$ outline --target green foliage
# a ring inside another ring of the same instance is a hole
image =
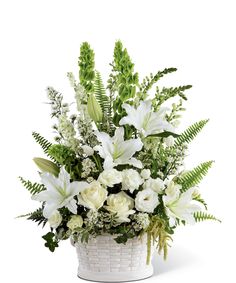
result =
[[[24,187],[33,195],[38,193],[46,189],[44,185],[42,184],[40,184],[36,182],[32,183],[31,181],[27,180],[26,180],[20,176],[19,178]]]
[[[80,48],[80,55],[78,63],[79,67],[79,74],[80,84],[84,87],[87,92],[88,93],[92,93],[94,89],[95,72],[94,69],[95,65],[94,58],[94,52],[91,48],[89,44],[87,42],[83,42]]]
[[[114,52],[114,60],[112,65],[113,69],[112,68],[113,73],[110,77],[110,80],[108,82],[108,88],[113,91],[118,91],[118,95],[115,100],[113,104],[113,108],[115,112],[114,115],[114,125],[118,125],[119,120],[125,115],[125,112],[121,105],[126,101],[135,97],[136,89],[137,84],[138,86],[138,73],[134,73],[134,66],[127,51],[127,49],[123,49],[123,45],[122,45],[121,41],[117,41],[115,45]]]
[[[135,238],[133,237],[137,236],[134,230],[134,229],[129,228],[124,225],[120,225],[115,228],[115,234],[119,234],[120,235],[113,239],[119,244],[126,244],[126,241],[127,243],[128,239],[130,239]]]
[[[195,212],[194,215],[195,221],[198,222],[204,221],[207,220],[212,220],[220,222],[222,221],[218,219],[214,216],[210,214],[205,213],[207,212],[198,211],[200,212]]]
[[[60,144],[54,144],[56,145],[52,145],[48,150],[49,155],[53,157],[60,165],[65,166],[66,171],[70,174],[71,178],[71,179],[76,180],[80,179],[81,174],[81,170],[82,166],[80,161],[76,156],[75,152],[68,147]]]
[[[203,200],[200,194],[196,196],[192,199],[199,202],[205,207],[206,211],[207,209],[207,204],[204,199]]]
[[[37,210],[29,214],[29,218],[28,216],[27,220],[31,220],[37,223],[38,223],[38,225],[42,224],[43,226],[44,227],[48,220],[43,216],[43,210],[42,208],[38,208]]]
[[[140,87],[140,92],[144,94],[146,94],[148,90],[152,88],[153,85],[161,79],[164,75],[177,71],[177,69],[175,68],[165,68],[164,70],[160,71],[157,72],[156,75],[153,76],[152,72],[150,75],[150,77],[146,76],[143,81]]]
[[[157,248],[159,255],[162,251],[165,260],[167,257],[169,242],[170,241],[172,241],[172,239],[169,233],[167,232],[168,228],[165,220],[160,218],[159,216],[155,215],[156,216],[152,216],[150,224],[148,228],[147,233],[149,234],[149,238],[151,236],[153,243],[157,242]],[[147,258],[147,263],[149,263],[150,259],[150,257]],[[149,245],[150,247],[150,242],[149,241]],[[148,247],[149,250],[151,248],[149,247]]]
[[[107,95],[106,94],[104,85],[102,81],[101,75],[97,70],[96,72],[94,86],[94,92],[97,100],[100,105],[103,112],[103,113],[107,113],[109,108],[109,99]]]
[[[180,135],[167,131],[162,132],[157,134],[150,135],[147,137],[153,137],[166,138],[170,136],[176,137],[175,138],[179,136]]]
[[[49,153],[48,151],[50,147],[53,144],[50,142],[38,133],[34,131],[33,133],[32,131],[32,135],[35,140],[41,147],[46,155],[54,161],[56,161]]]
[[[46,247],[48,247],[51,252],[54,252],[55,248],[58,247],[58,242],[55,237],[55,234],[53,232],[49,232],[45,235],[41,237],[46,241],[45,246]]]
[[[177,179],[178,183],[182,185],[181,193],[182,192],[184,192],[193,187],[199,184],[203,178],[208,172],[208,171],[211,167],[214,161],[206,161],[208,162],[201,163],[201,164],[190,171],[187,172],[183,174]]]
[[[178,146],[184,143],[190,143],[197,135],[203,128],[207,123],[209,121],[207,118],[206,120],[202,120],[198,122],[195,123],[185,130],[175,141],[175,146]]]
[[[176,88],[171,87],[169,88],[163,87],[162,90],[159,90],[159,87],[156,87],[156,89],[155,98],[153,99],[154,109],[156,109],[166,101],[171,98],[178,96],[183,99],[186,100],[187,100],[187,98],[184,93],[184,91],[189,89],[193,86],[189,85],[183,85],[185,86],[174,87]]]

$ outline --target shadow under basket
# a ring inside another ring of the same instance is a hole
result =
[[[114,236],[110,235],[101,235],[90,239],[88,243],[74,242],[71,243],[75,246],[79,262],[78,273],[78,277],[91,281],[110,282],[121,282],[138,280],[147,278],[153,275],[153,267],[151,263],[147,265],[146,263],[147,253],[147,236],[145,233],[141,239],[137,237],[138,238],[129,239],[126,244],[119,244],[114,241]]]

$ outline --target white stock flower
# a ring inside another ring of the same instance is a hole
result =
[[[121,106],[126,110],[127,115],[120,120],[119,124],[122,125],[129,124],[127,125],[132,125],[138,130],[146,137],[146,136],[159,133],[165,131],[174,131],[174,127],[169,123],[165,120],[165,114],[167,109],[166,108],[162,108],[156,112],[152,112],[152,104],[151,100],[146,100],[148,101],[140,101],[140,105],[136,108],[135,107],[125,103]]]
[[[70,176],[63,166],[59,174],[58,179],[53,175],[46,173],[41,174],[41,181],[47,189],[33,196],[32,199],[40,201],[45,202],[45,205],[43,210],[43,214],[45,218],[49,219],[58,208],[67,207],[73,214],[77,214],[77,206],[76,201],[74,198],[78,193],[88,186],[88,182],[79,182],[75,181],[70,183]]]
[[[83,218],[79,215],[73,215],[67,223],[68,224],[66,224],[69,229],[74,230],[78,228],[81,228],[83,224]]]
[[[129,190],[132,194],[134,191],[134,190],[138,189],[141,184],[143,183],[143,179],[142,179],[137,171],[133,169],[127,169],[122,171],[122,190]]]
[[[135,199],[135,207],[138,211],[152,213],[159,203],[158,197],[157,193],[150,189],[145,189],[139,192],[138,193]]]
[[[151,172],[149,169],[143,169],[141,172],[141,176],[143,179],[147,179],[150,178]]]
[[[156,192],[157,193],[161,193],[164,188],[164,183],[160,178],[152,179],[154,178],[149,178],[148,181],[147,179],[143,185],[143,188],[146,189],[150,189]]]
[[[167,147],[171,147],[174,146],[175,142],[175,138],[174,137],[170,135],[170,136],[164,139],[164,143],[165,143]]]
[[[134,209],[133,211],[134,205],[134,200],[124,192],[123,191],[116,194],[110,194],[107,199],[107,206],[104,207],[111,213],[114,214],[116,213],[118,218],[117,217],[117,221],[121,223],[124,222],[130,222],[130,218],[129,220],[128,216],[135,213]]]
[[[108,170],[104,170],[99,176],[98,180],[101,184],[109,187],[113,187],[114,185],[122,182],[122,176],[121,172],[115,169],[106,169]]]
[[[88,208],[93,210],[97,210],[102,207],[104,203],[107,198],[107,194],[108,194],[107,190],[101,186],[101,185],[98,181],[94,181],[90,183],[89,186],[82,191],[80,193],[78,196],[78,203]]]
[[[103,164],[104,169],[109,169],[114,167],[118,165],[127,164],[132,165],[138,168],[142,168],[142,162],[133,157],[136,151],[140,151],[143,145],[140,138],[127,140],[124,140],[124,129],[125,128],[121,127],[116,129],[114,137],[110,137],[107,133],[103,132],[95,132],[98,139],[101,143],[101,145],[95,146],[94,149],[99,152],[99,154],[104,160],[104,166]]]
[[[196,204],[192,203],[193,194],[195,189],[195,188],[190,189],[185,192],[181,194],[180,192],[181,186],[177,185],[176,186],[172,180],[169,185],[167,189],[165,190],[166,194],[161,198],[163,198],[163,202],[165,206],[167,215],[169,216],[169,220],[170,226],[175,226],[176,224],[176,219],[183,220],[187,223],[191,224],[195,223],[195,219],[194,218],[193,213],[202,209]]]
[[[59,211],[57,209],[50,217],[48,220],[48,222],[50,226],[50,227],[55,229],[60,225],[62,221],[62,217]]]

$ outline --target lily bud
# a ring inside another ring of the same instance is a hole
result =
[[[42,172],[47,172],[57,177],[59,173],[59,169],[57,165],[51,161],[43,158],[34,158],[33,160],[38,167]]]
[[[95,122],[101,122],[102,120],[103,115],[101,107],[93,94],[90,94],[88,98],[88,102],[87,107],[90,118]]]

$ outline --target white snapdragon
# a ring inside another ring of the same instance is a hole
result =
[[[139,188],[139,186],[143,183],[143,179],[142,179],[137,171],[133,169],[127,169],[122,171],[122,190],[128,190],[132,193]]]
[[[149,178],[148,181],[147,179],[143,185],[143,188],[146,189],[150,189],[156,192],[157,193],[161,193],[164,188],[164,183],[160,178],[152,179],[154,178]]]
[[[50,226],[50,227],[55,229],[60,225],[62,221],[62,217],[59,211],[57,209],[50,217],[48,220],[48,222]]]
[[[151,172],[149,169],[144,169],[140,172],[142,173],[140,174],[143,179],[145,179],[145,180],[150,178]]]
[[[99,176],[98,180],[102,185],[110,187],[113,187],[114,185],[122,182],[122,173],[119,171],[115,169],[106,169],[108,170],[104,170]]]
[[[145,189],[139,192],[138,193],[135,199],[135,207],[138,211],[152,213],[159,203],[158,197],[157,193],[150,189]]]
[[[104,207],[112,214],[117,214],[117,222],[121,222],[119,223],[126,222],[130,222],[129,215],[133,214],[136,212],[133,210],[134,206],[134,200],[124,192],[123,191],[116,194],[110,194],[107,199],[107,206]]]
[[[106,189],[102,187],[100,183],[97,181],[92,181],[87,188],[80,192],[80,193],[78,196],[78,203],[88,208],[93,210],[97,210],[102,207],[104,203],[107,198],[108,193]]]

